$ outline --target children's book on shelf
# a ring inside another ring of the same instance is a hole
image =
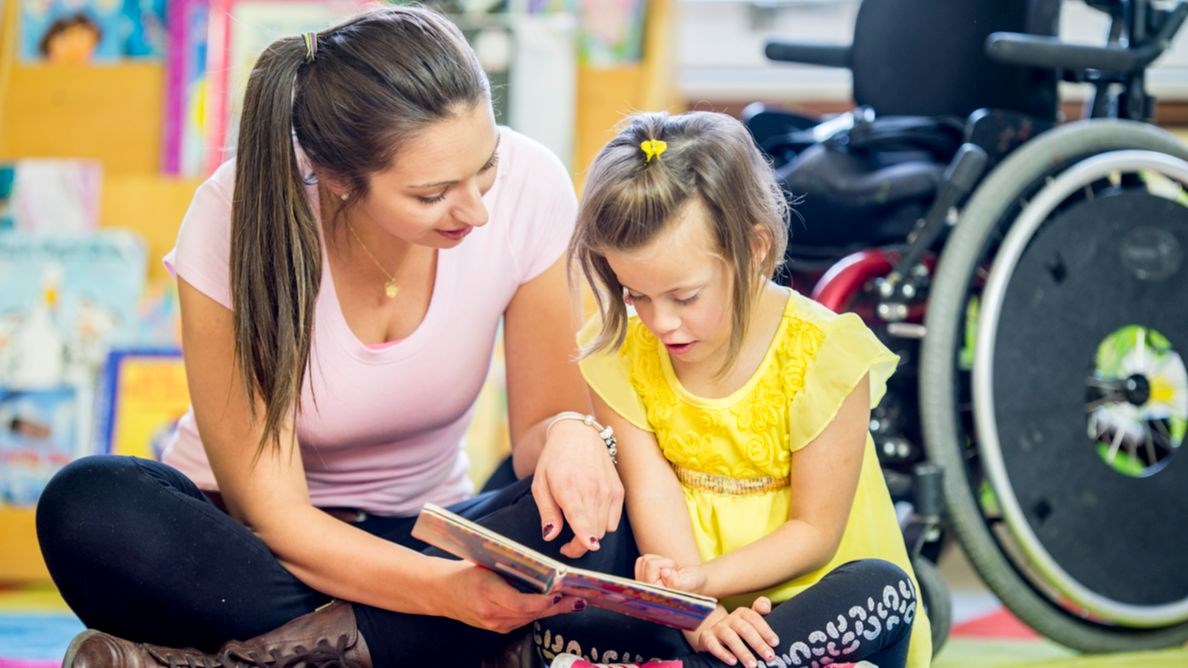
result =
[[[164,49],[166,0],[19,0],[19,50],[22,61],[29,63],[44,62],[71,64],[103,63],[124,59],[160,59]]]
[[[536,593],[558,592],[584,599],[591,605],[671,627],[690,630],[697,628],[716,608],[716,599],[653,585],[630,579],[574,567],[547,556],[432,503],[425,503],[412,530],[412,536],[443,550],[499,573],[513,583]]]
[[[147,251],[142,240],[128,231],[110,230],[74,233],[30,232],[19,230],[0,233],[0,505],[31,506],[54,472],[74,458],[97,452],[93,438],[98,375],[110,348],[134,337],[137,331],[138,303],[143,290]]]
[[[13,230],[60,232],[82,232],[96,227],[99,215],[100,192],[102,185],[102,165],[98,161],[75,159],[23,159],[14,162],[0,163],[0,231]]]
[[[100,385],[98,405],[97,451],[159,460],[179,420],[189,408],[189,396],[183,358],[179,349],[131,349],[113,349],[109,354]]]
[[[165,174],[192,177],[203,176],[205,167],[205,115],[208,30],[210,7],[210,0],[175,0],[170,6],[168,19],[169,37],[166,53],[166,76],[165,109],[163,117],[162,168]]]

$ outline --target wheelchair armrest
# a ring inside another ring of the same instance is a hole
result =
[[[812,43],[778,39],[767,40],[765,47],[765,56],[772,61],[791,62],[830,67],[849,68],[851,63],[851,48],[847,45],[833,45],[821,43]]]

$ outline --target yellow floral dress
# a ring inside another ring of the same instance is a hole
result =
[[[854,314],[839,315],[789,289],[787,305],[770,347],[755,374],[739,389],[723,399],[694,396],[680,385],[664,347],[637,317],[630,318],[625,342],[619,351],[607,351],[584,358],[580,366],[589,385],[616,412],[637,427],[654,433],[658,444],[680,480],[701,558],[707,561],[759,539],[787,521],[794,490],[788,484],[794,453],[814,440],[828,426],[853,388],[869,373],[872,407],[881,399],[898,360]],[[757,595],[765,595],[777,603],[793,597],[842,564],[861,558],[879,558],[895,563],[915,579],[870,435],[848,524],[835,556],[825,566],[762,592],[722,600],[727,609],[750,604]],[[908,666],[928,666],[931,654],[930,625],[920,606],[916,606]],[[583,329],[579,337],[585,344],[599,332],[597,315]]]

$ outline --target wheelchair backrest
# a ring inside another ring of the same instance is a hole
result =
[[[872,107],[878,115],[967,116],[979,107],[1018,111],[1045,119],[1054,119],[1057,105],[1057,72],[991,62],[984,51],[985,38],[994,31],[1009,31],[1045,35],[1056,35],[1060,0],[863,0],[857,14],[851,53],[854,98],[857,104]]]

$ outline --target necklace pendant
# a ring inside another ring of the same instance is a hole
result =
[[[394,279],[386,281],[384,288],[385,294],[388,299],[392,299],[396,297],[398,293],[399,289]]]

